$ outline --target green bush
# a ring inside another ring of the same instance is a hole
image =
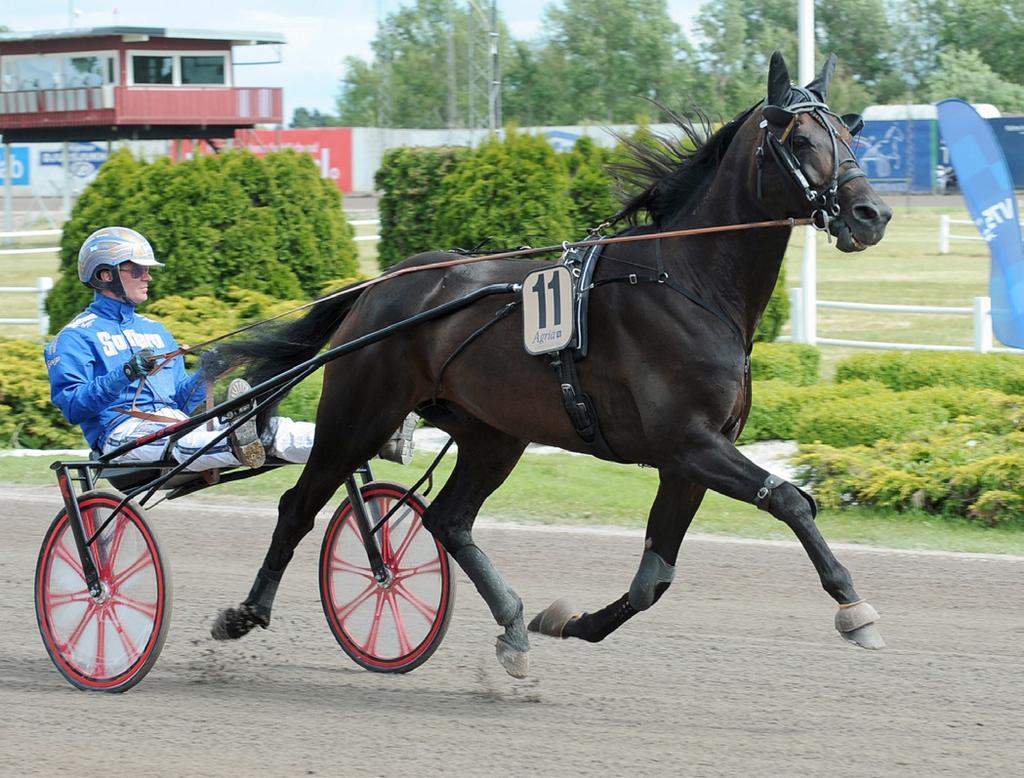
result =
[[[50,390],[42,346],[25,340],[1,338],[0,343],[0,448],[56,448],[69,447],[84,448],[86,444],[79,430],[67,423],[59,410],[50,400]]]
[[[472,248],[486,240],[490,248],[501,248],[523,245],[544,245],[565,241],[573,228],[570,221],[569,179],[556,154],[544,138],[517,132],[510,127],[503,141],[493,136],[468,154],[441,183],[433,243],[438,246]]]
[[[260,158],[246,151],[231,151],[176,164],[165,158],[151,164],[137,161],[125,150],[113,155],[77,202],[61,239],[61,276],[46,301],[54,332],[86,306],[94,294],[77,279],[77,254],[83,240],[97,228],[116,224],[135,228],[149,239],[158,258],[168,265],[155,272],[150,289],[153,300],[172,295],[207,295],[222,299],[230,287],[249,288],[277,298],[291,299],[314,296],[329,279],[355,275],[357,254],[352,229],[345,220],[335,186],[322,178],[310,157],[283,150]]]
[[[805,406],[793,429],[795,439],[801,443],[818,442],[838,447],[861,445],[870,446],[884,440],[901,439],[912,431],[933,428],[947,421],[951,414],[942,406],[923,402],[919,399],[889,392],[879,392],[871,394],[831,400],[823,403]]]
[[[1024,527],[1024,497],[1019,488],[1024,472],[1024,433],[1016,431],[1003,435],[979,432],[968,423],[956,422],[935,429],[912,432],[902,441],[889,440],[872,447],[837,448],[825,445],[806,446],[796,460],[799,480],[812,488],[816,498],[823,507],[834,508],[861,505],[901,511],[920,511],[939,516],[971,520],[990,526],[1006,524]]]
[[[789,294],[786,287],[785,268],[782,267],[777,282],[762,317],[757,326],[754,337],[754,342],[772,342],[779,336],[790,315],[790,307]]]
[[[380,239],[378,246],[378,265],[383,270],[417,253],[435,248],[446,249],[452,246],[434,243],[435,221],[441,181],[469,154],[469,149],[460,147],[439,147],[435,148],[397,148],[386,151],[375,177],[375,187],[381,194],[379,203]]]
[[[1024,361],[1019,356],[1000,354],[981,354],[966,352],[888,352],[857,354],[841,361],[837,367],[836,382],[843,382],[853,380],[878,380],[898,392],[930,386],[954,386],[992,389],[1008,394],[1024,395]]]
[[[817,348],[806,344],[792,343],[755,343],[751,357],[752,378],[756,381],[771,380],[781,380],[794,385],[806,386],[818,383],[821,354]]]
[[[820,404],[838,400],[882,395],[891,396],[892,392],[878,382],[851,382],[844,384],[818,384],[810,386],[799,386],[776,379],[764,381],[754,381],[752,385],[752,408],[740,439],[741,443],[780,439],[784,440],[795,439],[801,418],[810,409]]]
[[[613,180],[606,168],[610,160],[610,151],[596,145],[591,138],[585,136],[579,138],[569,153],[559,155],[569,178],[569,187],[571,234],[573,240],[586,237],[589,230],[597,227],[619,211],[621,206],[615,194]]]

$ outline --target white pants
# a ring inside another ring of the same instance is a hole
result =
[[[277,417],[273,443],[267,455],[295,463],[305,463],[308,459],[314,436],[315,426],[312,422],[297,422],[287,417]],[[103,452],[107,453],[125,444],[169,426],[169,423],[133,418],[129,418],[113,429],[103,446]],[[189,432],[176,440],[168,453],[179,463],[184,462],[218,435],[225,427],[214,420],[214,430],[208,430],[206,423]],[[187,469],[197,471],[215,468],[240,466],[232,451],[226,437],[193,462]],[[164,459],[167,445],[166,440],[158,440],[134,449],[117,458],[115,462],[152,462]],[[153,412],[157,415],[179,419],[187,419],[187,415],[177,409],[163,408]]]

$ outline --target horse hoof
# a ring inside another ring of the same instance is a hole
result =
[[[496,642],[496,655],[499,662],[509,675],[520,680],[527,677],[529,668],[529,657],[528,652],[517,650],[503,640],[503,636],[499,636]]]
[[[840,632],[840,635],[847,641],[853,644],[867,649],[876,650],[882,649],[886,645],[875,623],[871,623],[847,632]]]
[[[269,614],[264,614],[255,606],[243,603],[239,608],[228,608],[220,612],[211,627],[211,636],[216,640],[236,640],[247,634],[256,626],[266,629],[269,624]]]
[[[563,629],[569,621],[580,615],[565,598],[560,598],[536,615],[527,626],[529,631],[555,637],[563,638]]]
[[[885,644],[875,623],[879,618],[877,611],[868,603],[862,600],[857,602],[841,606],[835,617],[835,627],[842,637],[849,642],[864,648],[875,650],[884,648]]]

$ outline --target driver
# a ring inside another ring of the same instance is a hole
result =
[[[70,423],[80,425],[90,448],[105,453],[186,418],[205,398],[204,385],[225,369],[213,350],[204,353],[197,371],[189,375],[180,354],[151,376],[161,354],[177,350],[178,344],[165,326],[138,313],[135,307],[148,300],[151,268],[160,267],[149,242],[139,232],[123,227],[104,227],[89,236],[79,250],[78,273],[82,282],[96,290],[92,304],[63,328],[44,349],[52,399]],[[261,438],[252,419],[196,459],[188,468],[195,471],[234,466],[262,467],[268,452],[278,459],[298,463],[307,461],[316,425],[275,416]],[[220,434],[224,427],[216,423],[196,428],[173,441],[168,452],[166,438],[133,449],[118,458],[119,462],[153,462],[170,456],[181,464]],[[245,380],[235,379],[228,388],[228,400],[250,390]],[[146,377],[139,392],[139,380]]]

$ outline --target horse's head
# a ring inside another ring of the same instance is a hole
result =
[[[880,241],[893,213],[872,187],[851,149],[852,139],[864,124],[859,115],[851,114],[841,117],[830,110],[826,102],[829,84],[835,70],[836,56],[831,54],[819,75],[805,87],[793,86],[782,54],[775,52],[771,59],[766,100],[754,117],[759,124],[757,155],[757,196],[782,204],[788,216],[813,218],[815,225],[837,237],[837,247],[844,252],[859,251]]]

